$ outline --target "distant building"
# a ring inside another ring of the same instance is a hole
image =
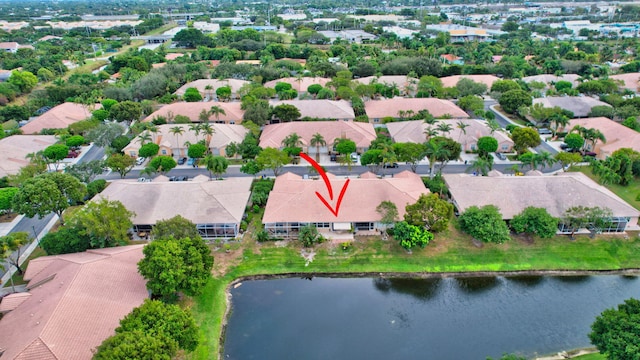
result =
[[[411,111],[415,114],[422,110],[428,110],[433,117],[439,118],[443,117],[460,118],[466,118],[470,117],[467,113],[458,107],[452,101],[433,98],[403,98],[397,97],[392,99],[374,100],[365,102],[365,111],[368,116],[370,121],[374,123],[380,123],[383,118],[387,117],[400,118],[400,111]]]
[[[305,118],[305,117],[322,119],[339,120],[355,120],[355,115],[353,109],[348,101],[342,100],[281,100],[279,101],[271,101],[270,105],[274,107],[283,104],[287,104],[295,106],[299,110],[301,115],[300,118]],[[274,122],[278,122],[278,119],[274,119]]]
[[[0,51],[8,52],[12,53],[16,53],[19,46],[20,45],[16,42],[1,42],[0,45]]]
[[[575,117],[587,117],[591,111],[592,108],[596,106],[604,106],[611,107],[611,105],[588,96],[559,96],[555,97],[549,97],[533,99],[533,104],[541,104],[546,108],[560,107],[561,109],[572,111]]]
[[[31,162],[27,157],[28,154],[35,153],[43,150],[49,146],[57,143],[58,139],[52,135],[15,135],[0,139],[0,177],[17,174],[22,167],[27,165]]]
[[[210,110],[212,106],[218,106],[224,110],[226,114],[220,114],[218,118],[211,117],[211,122],[216,122],[228,124],[240,124],[243,118],[244,112],[241,108],[241,102],[220,102],[211,101],[207,102],[178,102],[166,105],[154,112],[141,121],[148,122],[159,116],[163,117],[171,121],[177,115],[187,116],[192,122],[201,122],[199,119],[200,114],[203,110],[208,111]]]
[[[45,129],[62,129],[66,128],[70,125],[80,121],[88,119],[92,116],[92,111],[102,108],[100,104],[93,105],[93,109],[85,105],[66,102],[55,107],[49,110],[35,119],[31,120],[25,125],[21,129],[24,134],[38,134]]]
[[[354,43],[365,43],[376,40],[378,36],[359,30],[351,30],[333,31],[327,30],[329,31],[320,31],[317,32],[330,39],[330,42],[333,42],[338,39],[345,40]]]
[[[589,151],[596,152],[598,159],[605,159],[613,154],[613,152],[622,148],[630,148],[636,151],[640,152],[640,133],[622,125],[605,117],[599,117],[595,118],[571,119],[565,130],[569,130],[578,125],[587,128],[594,128],[601,131],[607,142],[598,141],[595,148],[592,147],[592,143],[587,140],[586,147]]]

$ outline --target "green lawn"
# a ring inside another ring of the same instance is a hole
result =
[[[636,197],[640,196],[640,179],[635,179],[632,183],[627,186],[623,186],[615,184],[609,184],[604,186],[613,192],[632,206],[640,210],[640,201],[636,201]],[[591,178],[598,183],[598,177],[593,174],[589,166],[572,167],[570,171],[579,171],[585,174]]]
[[[594,354],[589,354],[578,356],[572,359],[587,360],[607,360],[606,356],[603,355],[599,353],[592,353]]]
[[[202,342],[192,358],[197,359],[217,358],[225,309],[225,290],[233,280],[244,276],[278,274],[305,273],[321,274],[326,273],[341,273],[348,274],[392,272],[415,273],[501,271],[548,270],[612,270],[628,268],[640,268],[640,239],[635,233],[627,240],[619,236],[604,236],[594,240],[580,235],[574,242],[563,236],[547,240],[536,239],[532,244],[517,238],[503,245],[485,244],[483,248],[473,246],[469,237],[452,228],[446,233],[440,235],[424,249],[418,249],[409,254],[392,240],[384,241],[374,237],[358,239],[349,250],[345,251],[336,245],[324,244],[317,247],[314,260],[308,264],[300,255],[301,249],[297,243],[291,243],[284,247],[278,247],[273,244],[256,244],[247,239],[236,252],[236,265],[230,267],[224,275],[210,281],[203,295],[196,298],[193,310],[202,332]],[[228,256],[221,251],[214,257]]]

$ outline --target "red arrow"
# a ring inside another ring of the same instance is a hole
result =
[[[304,153],[300,153],[300,156],[307,161],[313,166],[323,179],[328,190],[329,194],[330,200],[333,200],[333,192],[331,184],[328,178],[324,169],[314,160]],[[337,217],[342,200],[351,179],[347,179],[340,192],[336,205],[335,210],[333,208],[325,198],[318,192],[315,193],[325,206]]]

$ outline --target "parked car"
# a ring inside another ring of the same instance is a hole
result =
[[[178,159],[177,163],[178,165],[182,165],[185,164],[186,160],[187,162],[187,158],[186,157],[182,157]]]
[[[582,154],[583,156],[587,156],[594,157],[597,155],[595,152],[587,151],[583,151]]]
[[[150,182],[151,180],[152,179],[148,179],[144,177],[141,177],[136,180],[139,182]]]
[[[196,159],[194,158],[189,158],[187,162],[187,165],[195,166]]]
[[[337,161],[337,155],[335,154],[330,154],[330,161],[334,162]]]
[[[386,163],[382,166],[385,168],[398,168],[398,163],[394,162],[392,163]]]
[[[145,162],[146,158],[144,157],[138,157],[136,160],[136,164],[138,165],[142,165]]]
[[[505,156],[503,153],[496,153],[496,157],[500,160],[507,160],[506,154]]]
[[[540,135],[551,135],[552,133],[553,132],[549,129],[545,128],[538,128],[537,130]]]

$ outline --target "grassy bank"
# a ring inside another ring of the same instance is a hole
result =
[[[603,236],[594,240],[584,236],[577,237],[576,241],[569,241],[567,237],[558,237],[548,240],[516,238],[510,242],[502,245],[486,244],[481,248],[474,246],[469,237],[453,228],[446,233],[440,235],[424,249],[418,249],[409,254],[392,241],[383,241],[376,237],[359,238],[348,251],[342,250],[338,244],[326,243],[316,247],[313,261],[309,263],[300,255],[301,248],[298,243],[278,244],[258,244],[247,238],[240,247],[230,253],[219,250],[215,253],[217,267],[227,265],[207,287],[203,295],[197,298],[193,310],[203,333],[201,345],[194,354],[194,359],[209,359],[217,357],[225,310],[225,289],[235,279],[247,276],[298,273],[374,273],[391,272],[414,273],[502,271],[570,270],[615,270],[640,267],[640,238],[634,233],[628,240],[620,236]]]
[[[640,195],[640,179],[635,178],[629,185],[625,186],[620,185],[616,184],[609,184],[605,185],[606,188],[613,192],[625,201],[635,208],[640,210],[640,201],[636,201],[636,197]],[[598,177],[594,175],[592,171],[590,166],[582,166],[578,167],[573,167],[572,170],[579,171],[590,177],[592,179],[597,182],[599,182]]]

